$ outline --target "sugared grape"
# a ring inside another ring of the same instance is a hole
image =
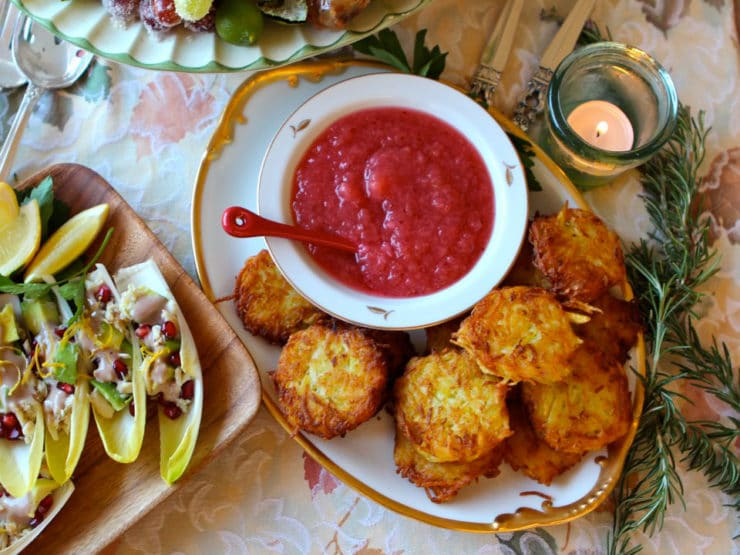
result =
[[[195,22],[201,19],[207,15],[212,5],[212,0],[174,0],[174,4],[176,12],[183,20]]]
[[[181,23],[181,19],[175,11],[173,0],[140,0],[139,11],[140,18],[147,28],[153,31],[164,31],[173,27]]]
[[[127,23],[132,21],[138,18],[139,8],[139,0],[102,0],[102,4],[116,21]]]

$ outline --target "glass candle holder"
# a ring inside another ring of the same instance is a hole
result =
[[[678,100],[672,80],[666,70],[648,54],[636,48],[613,42],[600,42],[576,50],[566,56],[555,70],[547,92],[546,127],[541,145],[578,187],[585,190],[604,184],[623,172],[642,164],[655,154],[673,134],[677,120]]]

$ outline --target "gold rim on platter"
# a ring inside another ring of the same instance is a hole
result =
[[[513,511],[490,515],[485,522],[439,516],[411,506],[378,491],[366,483],[361,477],[353,475],[326,453],[307,435],[293,432],[270,393],[270,384],[264,373],[264,369],[260,369],[263,386],[262,400],[275,419],[305,450],[308,454],[335,476],[367,497],[398,513],[438,527],[461,531],[480,533],[511,532],[535,527],[561,524],[589,513],[605,500],[616,484],[635,434],[643,402],[644,392],[639,379],[631,379],[633,402],[632,421],[628,434],[608,447],[606,456],[594,453],[583,459],[598,464],[599,472],[595,484],[575,501],[554,507],[552,496],[536,488],[518,492],[521,497],[531,496],[543,499],[538,508],[522,506]],[[206,182],[213,167],[225,149],[232,145],[237,126],[250,125],[245,110],[251,100],[271,87],[289,87],[295,90],[302,82],[320,84],[326,80],[340,79],[352,68],[364,68],[367,72],[391,70],[387,66],[368,61],[340,59],[328,59],[296,64],[259,73],[249,78],[235,91],[222,116],[203,156],[194,187],[191,218],[193,247],[197,271],[204,291],[212,301],[218,302],[212,277],[217,275],[209,273],[205,259],[206,250],[214,246],[204,244],[204,229],[210,222],[204,221],[203,207],[206,202]],[[548,172],[577,207],[588,208],[586,201],[557,165],[533,142],[532,147],[539,170]],[[645,376],[645,347],[641,336],[630,360],[640,376]],[[490,110],[491,114],[507,132],[527,141],[532,141],[508,119],[494,110]],[[235,328],[241,328],[238,319],[234,319],[232,303],[220,302],[218,307]],[[627,300],[633,297],[629,284],[623,283],[622,293]],[[230,276],[231,292],[236,274]],[[274,132],[283,120],[276,119]],[[242,329],[236,329],[239,334],[248,334]],[[351,434],[361,433],[362,427]],[[474,489],[477,485],[471,485],[466,489]],[[244,261],[238,260],[239,269]],[[221,286],[219,292],[226,289]]]

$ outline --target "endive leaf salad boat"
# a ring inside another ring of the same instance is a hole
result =
[[[97,264],[94,270],[85,276],[85,309],[79,323],[77,333],[80,345],[88,354],[90,382],[90,402],[99,434],[107,454],[117,462],[129,463],[137,459],[143,440],[146,421],[146,396],[140,351],[134,347],[135,339],[131,325],[121,312],[121,295],[103,264]]]
[[[35,539],[62,508],[70,497],[74,489],[73,483],[69,481],[61,486],[42,471],[42,475],[38,477],[29,492],[20,497],[14,497],[4,492],[0,496],[0,555],[11,555],[19,553],[24,549]]]
[[[203,401],[203,383],[200,364],[193,337],[177,303],[165,280],[155,262],[151,260],[120,270],[114,275],[114,280],[121,294],[120,306],[123,317],[131,321],[135,329],[134,352],[139,351],[143,358],[141,367],[148,396],[157,400],[160,441],[160,472],[163,479],[171,484],[181,476],[191,459],[199,431]]]
[[[23,497],[31,490],[39,473],[43,457],[44,419],[41,401],[44,386],[33,373],[29,364],[31,348],[24,331],[19,324],[21,316],[19,296],[5,294],[0,296],[0,486],[13,497]]]
[[[52,478],[61,484],[69,479],[77,465],[84,446],[89,420],[89,404],[83,354],[74,334],[75,326],[66,327],[73,317],[73,313],[67,302],[54,286],[49,293],[36,297],[25,297],[21,303],[21,311],[31,349],[27,371],[36,375],[43,385],[41,389],[44,420],[46,462]]]

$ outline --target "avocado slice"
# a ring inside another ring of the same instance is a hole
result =
[[[118,390],[115,383],[109,382],[101,382],[92,378],[90,382],[111,405],[115,411],[119,411],[128,406],[132,398],[132,395],[122,395]]]
[[[0,345],[5,345],[13,343],[20,339],[16,320],[12,304],[6,304],[0,311]]]
[[[77,367],[80,350],[78,344],[65,341],[61,341],[53,358],[54,368],[54,376],[58,381],[75,385],[77,377]]]
[[[61,320],[57,304],[49,297],[40,297],[32,299],[24,298],[21,302],[21,311],[27,328],[34,336],[39,334],[44,324],[49,323],[55,325]]]

